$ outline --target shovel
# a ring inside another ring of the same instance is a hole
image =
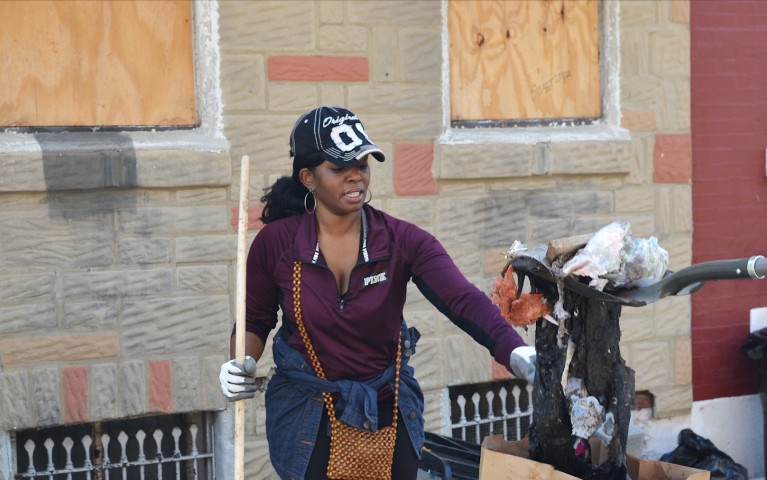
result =
[[[625,289],[617,289],[609,291],[601,291],[579,281],[577,277],[567,276],[563,279],[564,287],[585,297],[605,302],[637,307],[653,303],[669,295],[677,296],[690,294],[702,288],[706,281],[749,278],[754,279],[763,279],[767,274],[767,259],[759,254],[748,258],[710,261],[690,266],[674,272],[667,272],[661,280],[649,285]],[[515,271],[532,275],[556,283],[557,278],[545,254],[545,249],[540,248],[518,252],[510,261]]]

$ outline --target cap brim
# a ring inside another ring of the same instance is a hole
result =
[[[349,165],[360,160],[366,156],[371,155],[380,162],[385,161],[385,153],[376,146],[372,144],[368,144],[360,147],[357,151],[349,153],[348,159],[339,158],[331,153],[323,151],[322,154],[322,158],[341,167]]]
[[[360,150],[356,156],[357,160],[359,160],[367,155],[373,155],[374,158],[380,162],[382,162],[385,160],[385,156],[383,152],[375,146],[371,145],[367,145]]]

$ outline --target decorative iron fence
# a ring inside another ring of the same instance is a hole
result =
[[[506,440],[518,440],[525,437],[531,421],[533,412],[532,397],[532,386],[523,380],[512,379],[478,384],[472,384],[449,387],[448,392],[451,410],[451,437],[479,444],[486,435],[501,434]]]
[[[152,417],[21,432],[16,435],[16,447],[17,473],[14,479],[83,480],[160,480],[164,479],[187,480],[208,480],[213,478],[214,458],[212,451],[212,432],[207,414],[193,414]]]

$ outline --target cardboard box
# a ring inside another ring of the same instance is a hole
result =
[[[578,478],[556,470],[553,466],[528,459],[528,438],[518,441],[505,441],[501,435],[492,435],[485,438],[482,443],[480,462],[479,480],[579,480]],[[651,460],[641,460],[628,454],[627,469],[632,480],[710,480],[710,472],[689,467]],[[601,442],[592,440],[591,444],[593,461],[597,464],[601,464],[608,456],[608,447]]]

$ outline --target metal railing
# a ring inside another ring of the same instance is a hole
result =
[[[136,480],[189,479],[200,480],[212,478],[213,460],[206,434],[199,435],[201,429],[194,423],[184,425],[185,429],[175,426],[150,430],[125,428],[116,432],[92,435],[88,433],[76,436],[53,435],[46,437],[28,438],[22,445],[24,451],[17,452],[18,465],[24,472],[19,471],[15,476],[17,480],[30,478],[54,480]]]
[[[524,437],[531,422],[533,410],[532,401],[532,386],[521,380],[510,380],[498,382],[451,387],[449,393],[452,411],[450,428],[452,437],[479,444],[486,435],[501,434],[506,440],[518,440]]]

